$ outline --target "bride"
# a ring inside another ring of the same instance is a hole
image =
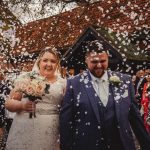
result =
[[[23,93],[12,90],[7,101],[6,100],[5,106],[9,111],[13,112],[17,112],[11,127],[8,137],[6,145],[6,150],[59,150],[59,111],[58,107],[60,106],[64,93],[66,85],[66,80],[62,78],[58,74],[59,64],[59,59],[57,51],[50,49],[46,49],[41,52],[34,66],[32,71],[34,71],[40,75],[46,78],[48,83],[50,86],[48,94],[42,96],[42,100],[36,104],[23,97]],[[29,113],[36,111],[36,118],[29,118]]]

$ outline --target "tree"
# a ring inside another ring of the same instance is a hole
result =
[[[13,14],[4,3],[0,2],[0,13],[1,11],[0,20],[0,59],[1,63],[0,66],[2,75],[8,68],[9,70],[10,63],[14,68],[14,62],[12,58],[13,58],[12,52],[13,46],[14,46],[16,41],[15,36],[15,28],[16,26],[21,24],[20,22]]]

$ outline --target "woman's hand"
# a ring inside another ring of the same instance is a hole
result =
[[[35,112],[36,107],[36,103],[31,101],[25,101],[27,102],[22,102],[22,110],[24,111],[31,112]]]

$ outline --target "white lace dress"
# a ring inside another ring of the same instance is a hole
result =
[[[58,106],[60,106],[63,97],[63,93],[66,85],[66,80],[61,78],[57,78],[59,79],[55,82],[56,83],[50,84],[49,94],[43,96],[42,101],[38,102],[36,106],[36,118],[29,119],[29,113],[23,112],[21,113],[17,113],[13,121],[8,137],[6,145],[6,150],[59,150],[59,115]],[[26,100],[28,99],[24,99],[22,100]]]

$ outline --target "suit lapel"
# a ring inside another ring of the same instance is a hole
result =
[[[100,118],[98,109],[97,102],[99,99],[98,95],[97,97],[96,95],[97,95],[94,89],[92,84],[91,79],[89,72],[86,72],[86,76],[85,74],[84,79],[86,79],[88,82],[85,84],[84,82],[84,87],[86,91],[90,101],[92,108],[99,123],[100,123]]]
[[[109,87],[110,85],[110,91],[114,100],[115,104],[115,108],[116,116],[119,123],[120,117],[120,105],[119,107],[120,104],[119,103],[122,98],[121,97],[121,89],[119,85],[118,87],[110,83]],[[109,78],[114,75],[116,75],[112,73],[114,72],[108,71],[108,76]]]
[[[99,123],[100,123],[100,119],[97,103],[98,100],[99,102],[99,97],[95,95],[97,95],[94,89],[92,84],[91,79],[89,72],[85,72],[84,75],[83,80],[87,81],[86,82],[85,84],[83,81],[83,84],[89,98],[92,108]],[[122,98],[121,95],[122,91],[121,90],[121,86],[118,86],[118,87],[110,83],[109,88],[109,92],[112,92],[109,94],[112,94],[112,98],[114,99],[115,103],[115,109],[118,122],[119,122],[120,118],[119,120],[120,116],[120,106],[119,106],[120,104],[119,103]],[[108,71],[108,77],[109,79],[111,75],[112,76],[116,74],[111,71]]]

